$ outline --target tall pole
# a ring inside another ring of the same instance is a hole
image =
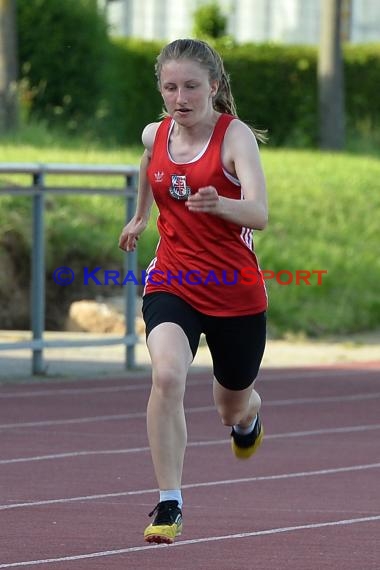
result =
[[[18,122],[17,101],[17,44],[16,21],[16,0],[0,0],[0,133],[16,127]]]
[[[344,147],[345,137],[344,83],[344,74],[341,41],[341,20],[342,0],[321,0],[321,33],[319,49],[318,66],[319,124],[320,147],[324,149],[339,150]]]

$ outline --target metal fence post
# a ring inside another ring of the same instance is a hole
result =
[[[0,163],[0,172],[14,175],[25,174],[32,176],[32,183],[28,186],[1,188],[0,194],[8,194],[32,196],[32,232],[30,294],[30,325],[32,338],[24,341],[0,342],[0,350],[31,350],[31,375],[40,375],[48,372],[44,357],[44,348],[125,345],[125,365],[127,369],[135,369],[135,345],[138,341],[135,325],[137,285],[137,252],[124,254],[124,271],[133,273],[133,277],[125,282],[129,283],[124,288],[126,331],[124,337],[116,337],[96,339],[90,338],[70,339],[44,340],[46,274],[44,223],[45,209],[45,196],[47,192],[58,194],[84,194],[92,195],[96,193],[109,196],[124,196],[126,200],[125,208],[127,222],[134,216],[136,204],[139,168],[122,165],[83,165],[20,163]],[[86,187],[46,186],[46,173],[72,175],[83,174],[114,176],[124,176],[124,188]]]
[[[33,198],[32,246],[31,283],[31,324],[33,341],[42,341],[43,337],[45,316],[45,258],[44,235],[44,194],[42,189],[44,184],[44,175],[41,170],[40,172],[33,174],[33,184],[35,191]],[[43,351],[42,347],[37,348],[33,347],[32,360],[32,374],[43,374],[45,370],[43,359]]]
[[[135,322],[136,314],[136,286],[133,280],[129,280],[124,290],[125,300],[125,310],[126,334],[135,336],[136,332]],[[137,279],[137,250],[125,254],[124,259],[124,266],[125,274],[132,272]],[[126,222],[129,222],[135,213],[136,203],[136,194],[134,195],[127,195],[126,200]],[[135,343],[126,346],[126,369],[132,369],[136,367],[135,356]],[[129,191],[137,192],[137,175],[126,175],[126,189]]]

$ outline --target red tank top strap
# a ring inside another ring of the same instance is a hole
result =
[[[227,114],[221,114],[214,128],[212,136],[212,141],[218,145],[222,144],[226,131],[232,120],[236,119],[237,117]],[[161,123],[158,128],[156,132],[155,143],[162,142],[165,146],[167,140],[172,121],[172,117],[166,117]]]
[[[161,122],[156,132],[155,136],[154,145],[160,142],[166,144],[169,129],[172,121],[172,117],[165,117]]]
[[[236,119],[237,117],[227,114],[221,114],[214,128],[212,138],[212,142],[217,145],[221,145],[223,141],[226,131],[232,120]]]

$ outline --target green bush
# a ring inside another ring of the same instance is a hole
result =
[[[154,73],[155,60],[163,43],[129,39],[109,39],[103,17],[97,10],[95,0],[19,0],[18,5],[21,82],[24,107],[28,107],[32,116],[54,125],[64,125],[68,132],[77,132],[123,144],[139,144],[142,128],[159,117],[162,107],[161,97],[156,88]],[[318,138],[317,47],[267,44],[252,44],[236,45],[228,36],[215,40],[215,47],[220,51],[231,79],[233,91],[242,120],[269,131],[269,145],[308,147],[316,146]],[[380,74],[380,44],[344,46],[347,127],[350,134],[358,135],[363,139],[374,136],[380,124],[380,99],[377,94]]]
[[[245,121],[259,128],[268,129],[270,145],[277,146],[289,145],[303,147],[313,147],[317,145],[318,135],[317,64],[317,49],[309,46],[284,46],[267,44],[255,45],[234,45],[228,37],[214,42],[225,62],[226,69],[229,74],[240,117]],[[112,72],[113,102],[110,106],[109,126],[114,125],[117,140],[130,144],[139,142],[142,129],[147,123],[157,120],[163,105],[155,84],[154,69],[155,59],[163,43],[121,39],[113,43]],[[380,100],[377,94],[378,79],[380,75],[380,45],[367,46],[346,46],[344,51],[346,83],[346,109],[348,132],[364,137],[373,136],[380,123]]]
[[[62,125],[70,132],[77,131],[87,126],[99,123],[99,127],[107,112],[104,99],[104,82],[109,52],[109,41],[104,17],[98,10],[96,0],[19,0],[17,4],[18,10],[19,53],[21,80],[21,94],[23,106],[29,111],[32,117],[43,120],[49,124]]]
[[[225,62],[225,66],[230,75],[232,88],[237,105],[239,115],[241,119],[259,128],[263,128],[268,130],[270,144],[279,145],[294,143],[310,146],[315,145],[317,134],[317,108],[316,53],[314,48],[302,46],[298,47],[263,44],[226,47],[220,46],[220,51]]]
[[[347,116],[347,125],[350,131],[356,132],[365,136],[373,135],[379,127],[380,123],[380,97],[375,93],[379,90],[380,74],[380,44],[354,45],[346,45],[344,50],[345,64],[345,85]]]
[[[162,111],[162,99],[157,87],[154,71],[155,59],[161,48],[161,44],[154,42],[143,42],[135,40],[128,40],[121,39],[113,41],[112,52],[112,63],[109,69],[110,77],[109,83],[110,89],[109,96],[111,112],[109,119],[109,127],[113,129],[114,139],[124,144],[140,144],[142,130],[148,123],[158,120],[159,116]]]
[[[315,71],[316,67],[316,56],[314,48],[288,48],[266,45],[257,46],[249,45],[231,47],[229,39],[222,39],[215,45],[224,58],[227,71],[231,75],[232,88],[237,103],[239,115],[243,120],[260,128],[269,129],[270,144],[277,145],[284,144],[296,139],[303,145],[314,145],[317,136],[316,83]],[[162,109],[162,99],[156,87],[154,72],[155,59],[162,47],[162,43],[123,39],[114,40],[112,64],[113,87],[110,124],[115,124],[116,139],[124,143],[131,144],[139,142],[142,130],[147,123],[157,120]]]
[[[196,10],[193,15],[194,24],[193,25],[193,32],[196,38],[220,38],[226,35],[227,23],[227,18],[223,13],[218,3],[214,1],[200,6]]]

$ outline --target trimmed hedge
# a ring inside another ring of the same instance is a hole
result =
[[[348,128],[364,133],[380,127],[380,98],[378,93],[380,82],[380,44],[368,44],[356,46],[348,45],[344,49],[345,67],[345,74],[347,117]]]
[[[259,128],[268,129],[270,144],[281,145],[294,142],[307,146],[316,144],[318,126],[317,115],[316,49],[309,47],[281,46],[280,45],[245,45],[220,50],[231,79],[231,85],[237,105],[239,115],[241,119]]]
[[[154,63],[163,43],[126,39],[109,40],[103,15],[96,8],[96,0],[18,0],[19,22],[20,63],[24,100],[29,106],[31,115],[52,125],[63,125],[69,131],[84,132],[100,139],[123,144],[139,144],[142,129],[148,123],[157,119],[162,109],[161,98],[156,88],[154,73]],[[240,118],[258,128],[268,129],[270,145],[316,146],[318,138],[317,63],[317,47],[264,44],[236,45],[229,37],[215,41],[215,47],[221,53],[230,76]],[[347,126],[348,132],[368,136],[380,125],[380,100],[378,93],[380,74],[380,44],[344,45]]]
[[[21,97],[24,109],[36,119],[45,121],[49,125],[63,126],[70,132],[101,127],[102,118],[107,112],[105,108],[105,80],[110,51],[110,43],[104,18],[97,8],[97,0],[17,0],[17,15],[19,38],[19,63],[21,78]]]
[[[123,144],[141,144],[141,133],[146,124],[157,120],[162,110],[162,99],[157,87],[154,72],[154,65],[155,59],[163,44],[153,42],[145,43],[135,40],[114,40],[112,48],[111,64],[109,68],[108,97],[110,112],[108,119],[108,126],[112,133],[112,138]]]
[[[231,78],[232,88],[241,119],[259,128],[268,129],[271,143],[277,145],[285,144],[292,139],[301,140],[302,144],[313,145],[316,140],[317,126],[316,75],[316,52],[311,48],[301,48],[265,45],[253,45],[226,47],[222,44],[217,47],[224,59],[226,68]],[[120,39],[114,42],[114,80],[112,84],[120,94],[118,101],[112,107],[119,119],[119,140],[128,144],[139,142],[142,130],[146,124],[157,119],[162,109],[162,99],[157,89],[154,73],[155,58],[162,47],[162,43]]]
[[[222,56],[229,74],[240,118],[258,128],[268,129],[271,145],[316,146],[318,138],[317,63],[317,48],[308,46],[291,46],[264,44],[248,44],[238,46],[223,40],[215,43]],[[117,139],[128,144],[139,142],[142,129],[148,123],[157,119],[162,109],[162,101],[155,84],[154,69],[155,59],[163,43],[120,39],[114,42],[112,62],[114,72],[113,91],[119,93],[117,104],[112,106],[117,118]],[[346,118],[348,131],[367,136],[380,125],[380,100],[377,94],[380,75],[380,44],[361,46],[346,45],[344,49],[346,97]]]

